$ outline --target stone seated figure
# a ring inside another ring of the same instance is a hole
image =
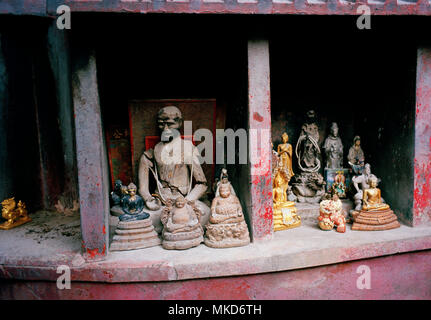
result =
[[[168,200],[163,210],[161,217],[161,221],[164,227],[162,234],[163,239],[162,244],[163,248],[168,249],[187,249],[199,245],[203,240],[203,229],[200,223],[201,212],[195,205],[193,201],[186,201],[185,197],[180,196],[175,201],[171,200]]]
[[[192,142],[181,138],[179,131],[182,125],[183,120],[181,111],[176,106],[167,106],[160,110],[157,117],[157,125],[161,132],[161,141],[152,149],[146,150],[140,158],[139,171],[139,193],[143,197],[146,206],[145,211],[150,214],[156,231],[160,233],[163,227],[160,219],[163,209],[167,204],[169,200],[173,201],[182,195],[187,201],[193,201],[195,205],[201,213],[201,217],[200,222],[202,226],[208,221],[210,212],[209,205],[198,199],[203,199],[206,193],[207,187],[207,181],[199,161],[199,152]],[[156,189],[151,193],[149,189],[150,171],[153,176],[156,183]],[[193,179],[195,182],[193,186]]]
[[[356,192],[353,197],[355,204],[355,210],[357,211],[361,210],[363,203],[363,199],[364,191],[370,187],[369,182],[370,178],[378,178],[373,174],[371,172],[371,168],[370,164],[367,163],[364,167],[363,173],[361,175],[355,176],[352,179],[352,184]],[[384,202],[383,198],[382,197],[382,202]]]
[[[363,191],[363,203],[361,211],[355,211],[352,213],[354,224],[353,222],[352,230],[386,230],[401,227],[396,216],[390,208],[388,204],[383,203],[380,190],[377,186],[378,179],[374,176],[373,176],[368,179],[369,187]]]
[[[204,242],[207,246],[217,248],[224,248],[242,246],[249,244],[250,240],[248,228],[243,215],[241,204],[235,194],[232,194],[232,188],[230,182],[226,180],[222,180],[218,187],[215,197],[212,202],[211,211],[209,222],[206,226],[206,230]]]
[[[132,183],[128,185],[127,194],[121,200],[121,206],[124,213],[118,217],[120,221],[124,221],[141,220],[149,218],[150,216],[148,213],[144,212],[144,203],[143,198],[136,194],[137,188],[135,184]]]
[[[276,172],[273,183],[273,209],[274,231],[278,231],[296,227],[300,226],[301,222],[300,217],[296,214],[297,210],[293,201],[288,201],[287,196],[287,186],[288,182],[287,178],[284,174],[284,171],[280,170]]]

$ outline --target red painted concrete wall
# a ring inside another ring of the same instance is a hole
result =
[[[413,227],[424,224],[431,225],[431,48],[418,48],[417,72],[416,93],[416,109],[415,132],[415,143],[414,186],[414,199],[413,222]]]
[[[203,299],[217,300],[222,299],[234,300],[239,299],[414,299],[431,299],[431,250],[395,255],[313,268],[291,271],[246,276],[217,278],[198,280],[163,282],[107,284],[86,282],[76,283],[72,282],[71,289],[57,290],[56,282],[16,281],[0,283],[0,299],[154,299],[179,300],[188,299],[192,300]],[[363,284],[364,271],[361,271],[360,266],[368,266],[370,273],[370,288],[358,289],[357,282]]]

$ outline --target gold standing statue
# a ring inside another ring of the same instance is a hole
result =
[[[28,216],[28,212],[25,203],[20,200],[17,205],[13,196],[12,198],[6,199],[1,202],[2,206],[2,217],[8,221],[0,224],[0,229],[7,230],[18,226],[31,221],[32,219]]]
[[[273,203],[274,211],[273,215],[274,223],[274,231],[278,231],[292,228],[300,226],[301,222],[300,217],[296,214],[297,210],[293,201],[288,201],[287,192],[289,188],[289,181],[293,175],[292,164],[292,146],[287,143],[288,137],[286,133],[282,134],[283,143],[278,146],[277,150],[280,157],[280,160],[274,172],[273,187]]]

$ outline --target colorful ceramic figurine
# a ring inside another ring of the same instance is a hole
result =
[[[274,227],[274,231],[278,231],[287,229],[297,227],[301,225],[301,218],[296,214],[297,210],[293,201],[288,201],[286,192],[288,185],[288,177],[283,170],[278,170],[275,175],[273,182],[273,205],[274,209],[273,214]]]
[[[386,230],[401,227],[396,216],[387,204],[383,203],[380,190],[377,186],[378,180],[375,176],[371,176],[368,181],[369,187],[363,191],[363,203],[361,212],[354,211],[352,212],[353,220],[352,230],[363,230],[367,231],[376,230]]]
[[[0,229],[7,230],[18,226],[31,221],[32,219],[28,216],[28,212],[25,203],[20,200],[17,205],[13,196],[12,198],[6,199],[1,202],[2,206],[2,217],[8,221],[0,224]]]
[[[342,171],[337,171],[337,173],[334,179],[334,183],[332,185],[332,194],[338,194],[336,195],[340,198],[345,198],[346,196],[346,186],[344,172]]]
[[[248,228],[244,218],[241,205],[238,198],[231,192],[232,188],[230,182],[225,180],[219,184],[216,197],[213,199],[211,207],[211,214],[209,222],[206,226],[206,230],[204,242],[207,246],[217,248],[224,248],[242,246],[249,244],[250,240]]]
[[[346,222],[345,218],[343,214],[342,204],[340,200],[335,193],[330,200],[322,200],[320,203],[320,214],[318,218],[318,223],[319,227],[323,230],[332,230],[335,226],[337,232],[344,233],[346,230]]]
[[[168,249],[186,249],[197,246],[203,241],[203,229],[200,223],[201,213],[199,209],[193,201],[187,201],[184,197],[180,196],[175,200],[168,200],[163,210],[161,217],[161,221],[164,227],[162,234],[163,239],[162,244],[163,248]]]

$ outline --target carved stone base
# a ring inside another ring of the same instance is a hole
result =
[[[203,231],[202,226],[198,225],[194,230],[186,232],[180,232],[176,233],[168,232],[167,230],[163,230],[162,236],[163,234],[162,248],[170,250],[182,250],[197,246],[203,242]]]
[[[151,219],[147,218],[148,219],[133,221],[120,221],[117,226],[113,240],[110,246],[110,251],[118,251],[140,249],[155,246],[161,244],[161,241],[154,229]]]
[[[226,248],[242,246],[248,245],[250,243],[250,239],[247,225],[241,216],[242,221],[238,223],[229,223],[211,224],[211,223],[206,226],[207,230],[204,240],[205,245],[214,248]]]
[[[388,209],[383,211],[377,211],[373,212],[360,210],[360,212],[356,211],[352,211],[352,215],[353,221],[352,230],[370,231],[387,230],[396,228],[400,227],[400,223],[398,221],[396,216],[392,210]]]
[[[0,229],[3,230],[8,230],[19,226],[28,222],[32,221],[32,219],[28,216],[25,217],[17,219],[14,223],[8,223],[8,221],[4,222],[5,223],[0,224]]]

